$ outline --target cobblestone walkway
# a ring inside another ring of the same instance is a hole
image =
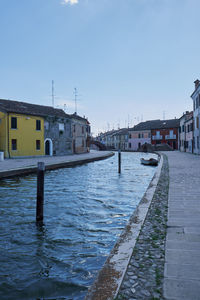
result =
[[[166,246],[165,261],[164,295],[166,299],[195,300],[200,299],[200,156],[185,153],[175,152],[169,152],[167,153],[169,164],[169,174],[170,178],[169,195],[168,224]]]
[[[127,271],[117,297],[116,300],[126,299],[130,300],[149,299],[163,299],[163,286],[165,246],[167,215],[168,189],[168,165],[166,156],[164,156],[163,166],[161,172],[160,178],[147,215],[134,249]]]

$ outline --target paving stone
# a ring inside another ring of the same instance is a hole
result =
[[[170,178],[169,193],[169,199],[168,203],[169,207],[168,219],[168,223],[165,260],[164,295],[166,299],[181,299],[193,300],[200,299],[200,244],[200,189],[200,185],[198,181],[200,177],[200,156],[191,155],[186,153],[174,152],[172,153],[167,153],[169,165],[169,174]]]

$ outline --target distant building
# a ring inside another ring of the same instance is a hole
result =
[[[191,152],[193,151],[189,151],[188,148],[192,149],[192,147],[191,142],[193,145],[193,125],[192,127],[193,121],[193,112],[185,111],[187,112],[183,113],[182,117],[180,117],[179,138],[179,150],[183,152]],[[189,119],[189,123],[187,122]],[[186,140],[186,136],[187,134],[187,138]],[[189,128],[188,126],[189,124]],[[192,135],[192,139],[191,137]]]
[[[151,141],[152,145],[164,144],[168,144],[172,148],[175,150],[179,149],[178,148],[178,135],[180,122],[179,119],[170,119],[168,120],[156,120],[152,122],[151,137]]]
[[[128,150],[128,129],[126,128],[122,128],[124,129],[120,129],[113,134],[115,140],[114,144],[114,148],[117,150]]]
[[[72,152],[76,154],[85,153],[89,151],[88,146],[88,138],[90,134],[90,125],[87,119],[79,116],[75,113],[69,116],[71,116],[72,124],[71,122],[72,134]]]
[[[200,126],[199,122],[200,116],[200,82],[198,79],[194,82],[195,84],[195,89],[191,96],[191,97],[193,101],[193,112],[194,126],[193,131],[194,129],[193,144],[193,150],[195,154],[200,154]]]
[[[154,145],[161,144],[166,144],[170,145],[173,149],[178,149],[178,136],[179,120],[177,119],[165,120],[161,120],[157,119],[159,120],[152,120],[144,122],[142,122],[138,124],[131,129],[129,129],[129,150],[131,150],[135,151],[139,150],[141,146],[145,144],[145,143]]]
[[[128,141],[129,145],[129,150],[135,151],[139,150],[139,149],[142,145],[146,143],[150,144],[151,142],[151,127],[149,121],[145,122],[142,122],[138,124],[132,128],[129,129],[129,137]]]
[[[190,116],[185,122],[185,127],[186,137],[185,146],[186,152],[193,153],[193,111],[192,113],[191,111]]]

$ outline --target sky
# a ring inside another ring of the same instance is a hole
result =
[[[0,0],[0,98],[52,106],[52,79],[54,83],[54,107],[65,108],[67,113],[75,113],[74,88],[77,88],[77,113],[88,118],[94,135],[107,130],[133,126],[142,121],[157,119],[164,119],[179,118],[186,110],[192,110],[192,101],[190,96],[194,90],[194,81],[200,77],[200,40],[199,36],[200,20],[199,16],[200,6],[200,0],[11,0]]]

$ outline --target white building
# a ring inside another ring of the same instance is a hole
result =
[[[186,111],[179,120],[180,120],[179,135],[179,150],[183,152],[188,152],[188,143],[185,141],[188,141],[189,138],[189,144],[191,144],[191,134],[193,139],[193,134],[191,132],[193,129],[192,130],[191,125],[189,129],[188,126],[187,121],[192,119],[192,112]],[[192,149],[192,145],[191,145],[190,145],[190,149]],[[190,131],[190,134],[189,136],[188,134]],[[187,134],[187,139],[186,140],[186,136]],[[192,152],[191,150],[190,152]],[[191,121],[190,122],[191,124]]]
[[[200,82],[198,79],[194,82],[195,84],[195,89],[191,96],[191,97],[193,101],[193,113],[194,125],[194,129],[193,136],[194,134],[193,146],[193,150],[195,154],[200,154],[200,129],[199,125],[200,111]]]

